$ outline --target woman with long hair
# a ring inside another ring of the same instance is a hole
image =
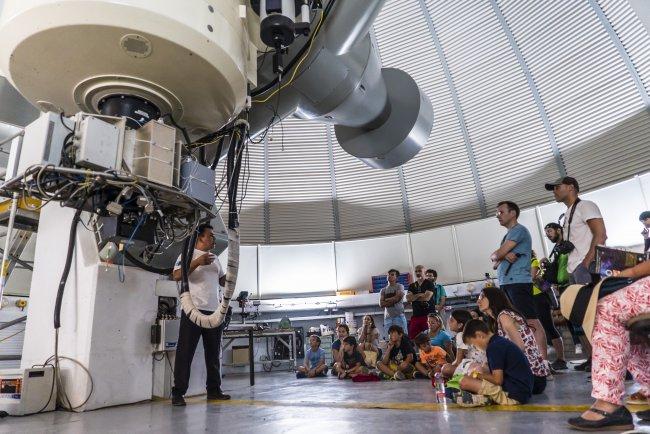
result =
[[[371,315],[365,315],[363,319],[363,325],[357,331],[358,343],[359,349],[364,356],[367,364],[372,367],[376,366],[376,361],[381,359],[381,351],[379,348],[379,332],[375,324],[374,319]]]
[[[491,326],[495,333],[512,341],[523,351],[527,358],[534,376],[534,383],[533,394],[539,394],[543,392],[546,386],[546,378],[550,373],[547,365],[541,355],[533,331],[524,318],[511,304],[504,291],[494,287],[485,287],[480,295],[477,302],[480,310],[488,317]]]

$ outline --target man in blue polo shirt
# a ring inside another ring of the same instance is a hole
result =
[[[498,203],[496,216],[500,224],[509,230],[503,239],[500,247],[491,255],[491,259],[497,272],[500,288],[506,293],[512,304],[520,313],[524,315],[528,324],[534,331],[536,341],[543,359],[547,361],[547,351],[545,331],[537,315],[533,293],[533,285],[531,272],[532,238],[527,228],[517,222],[521,211],[515,203],[508,201]]]

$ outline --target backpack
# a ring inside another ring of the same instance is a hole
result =
[[[545,280],[550,283],[553,284],[563,285],[569,282],[568,263],[568,254],[560,254],[554,249],[546,266],[544,276]]]

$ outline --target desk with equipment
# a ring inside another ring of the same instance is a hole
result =
[[[295,347],[296,339],[296,332],[293,328],[280,330],[276,329],[258,329],[258,326],[254,324],[242,324],[240,325],[232,325],[223,335],[224,342],[223,347],[224,350],[232,344],[234,340],[248,338],[248,361],[250,377],[250,385],[253,386],[255,381],[254,364],[262,364],[286,361],[290,362],[290,369],[294,369],[296,365],[296,351]],[[254,344],[255,338],[266,338],[264,339],[275,338],[289,350],[289,359],[276,359],[268,361],[254,361]],[[234,366],[236,363],[223,363],[223,365],[230,366]]]

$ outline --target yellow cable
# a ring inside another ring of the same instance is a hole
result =
[[[283,85],[278,89],[277,89],[264,99],[262,100],[254,100],[251,102],[258,103],[265,103],[277,93],[291,84],[295,77],[297,72],[304,61],[309,55],[311,51],[314,42],[318,34],[323,21],[323,13],[321,13],[318,24],[315,30],[314,36],[311,40],[307,51],[295,67],[290,80]]]

